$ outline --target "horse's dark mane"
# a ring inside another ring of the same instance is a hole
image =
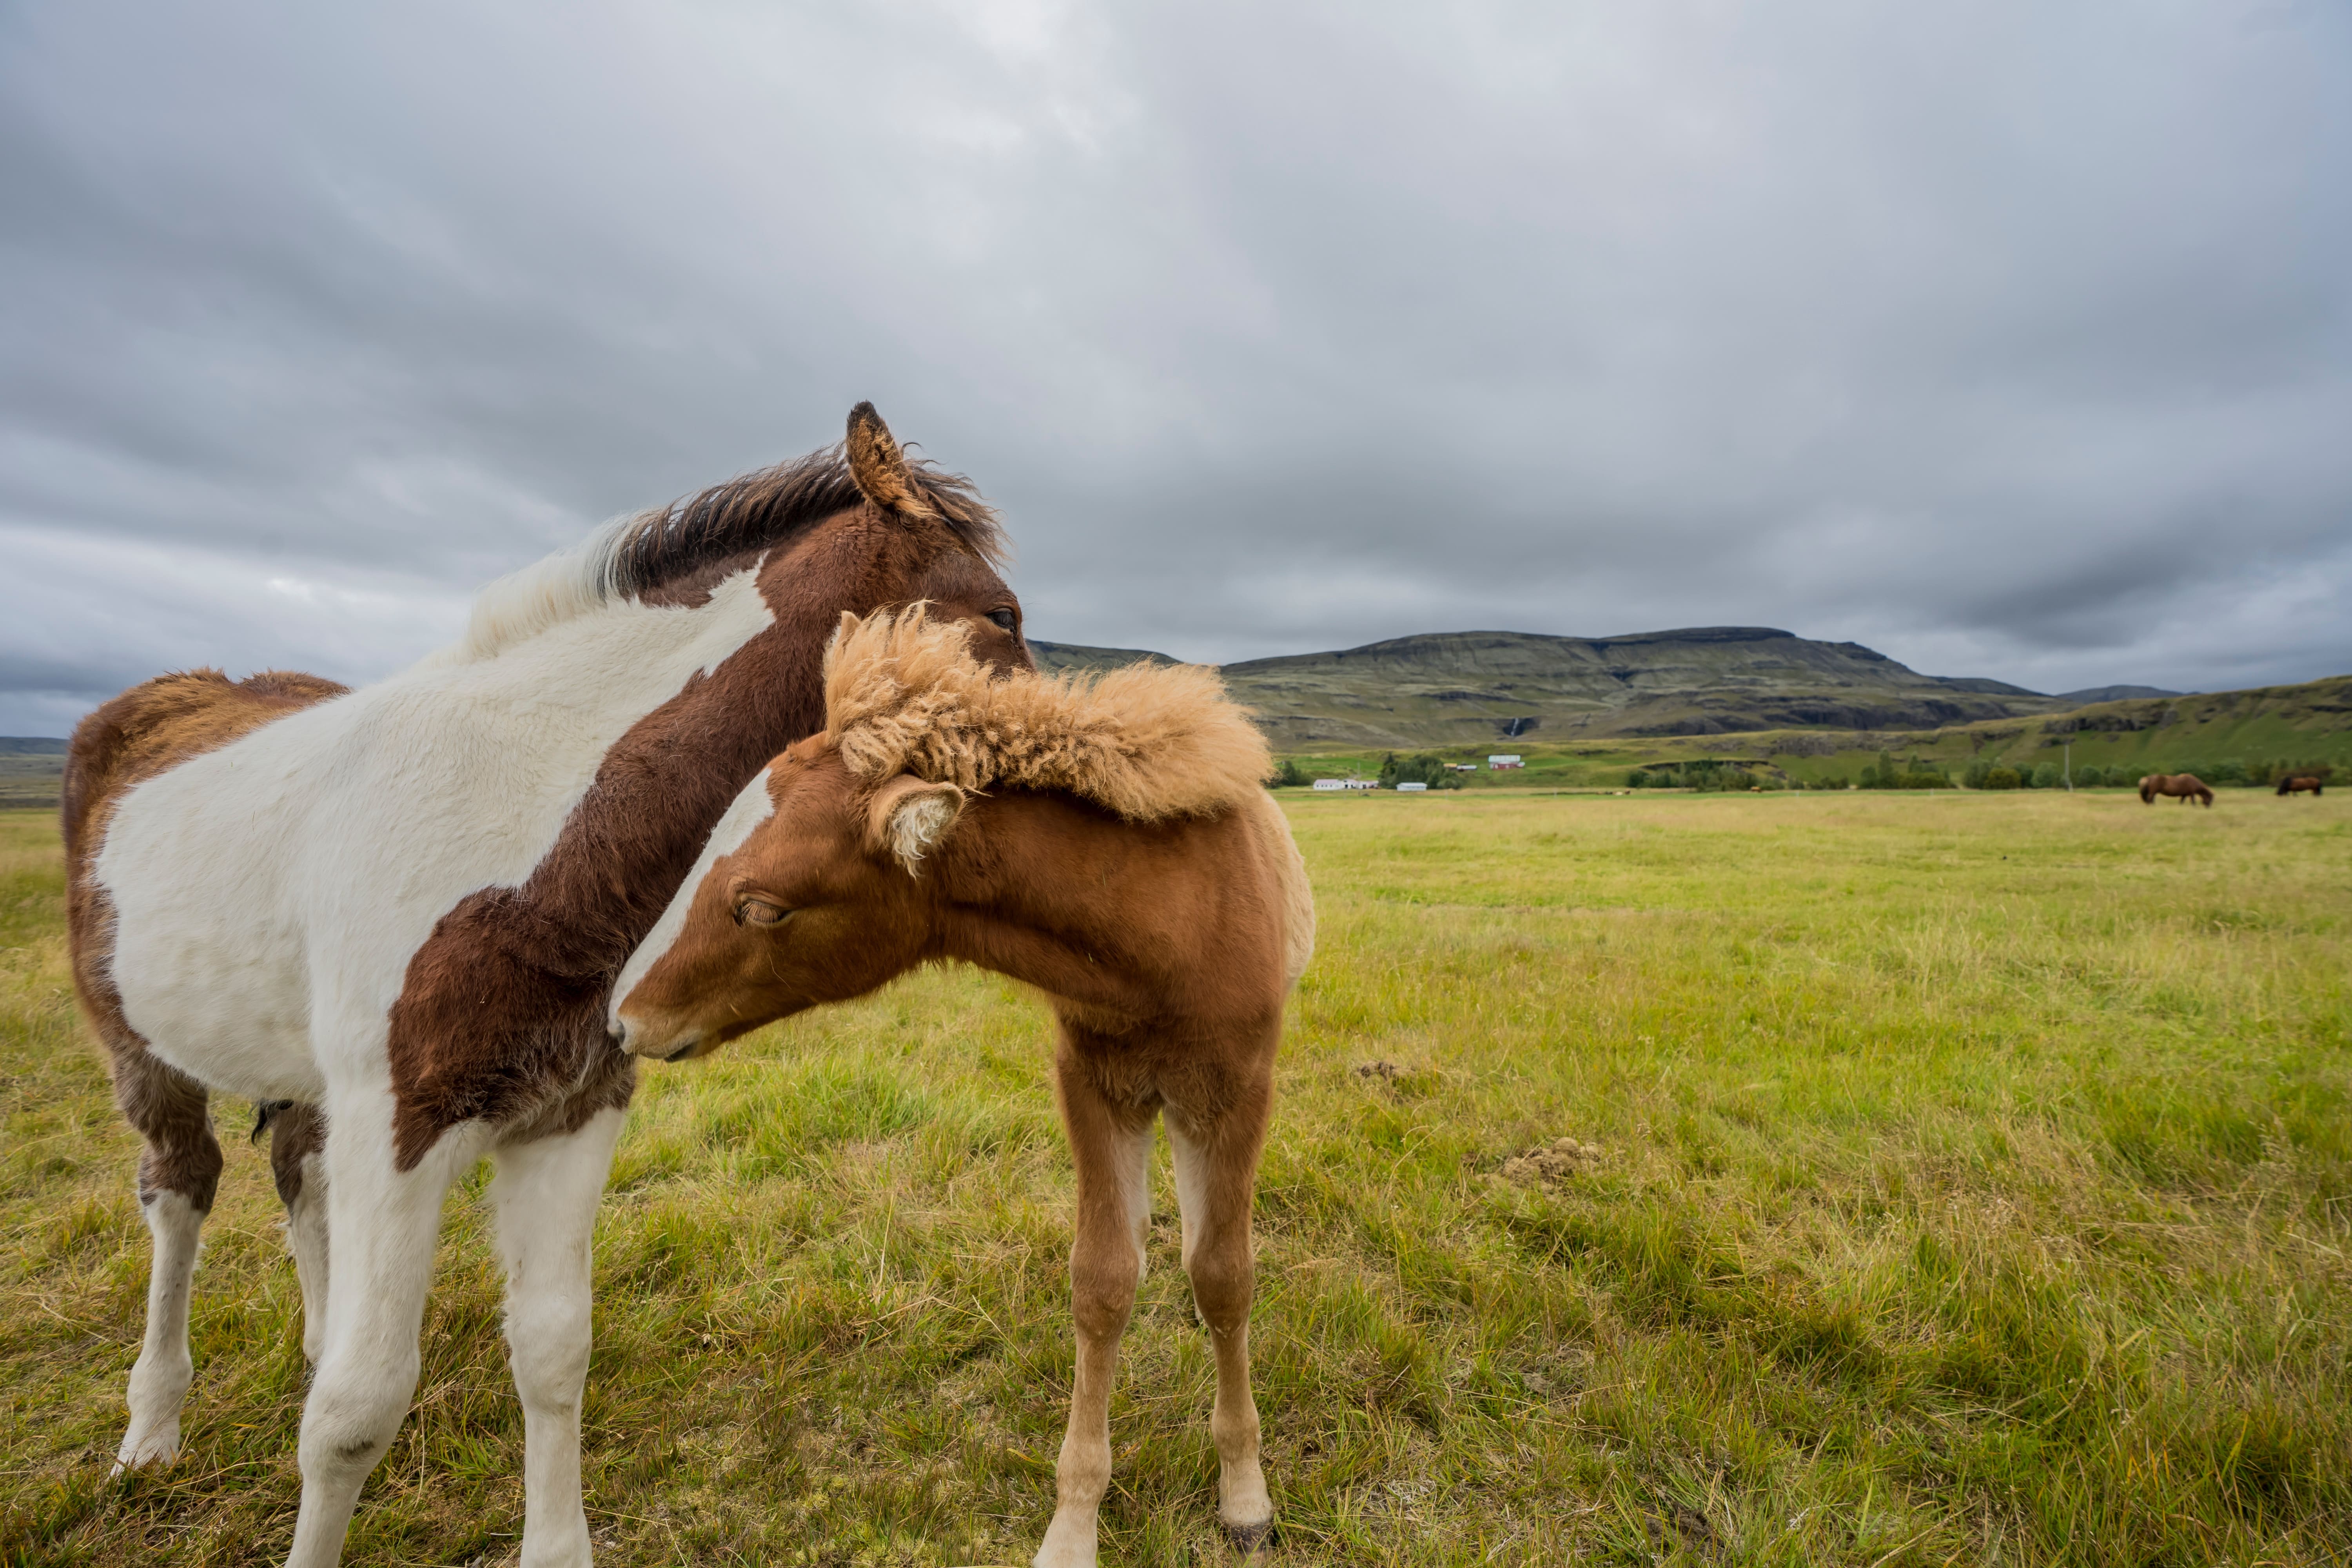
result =
[[[824,517],[864,504],[842,444],[731,479],[678,501],[637,514],[612,551],[607,582],[621,595],[635,595],[690,574],[705,567],[791,540]],[[992,565],[1002,566],[1006,544],[995,513],[968,479],[909,456],[905,463],[919,495],[959,542]]]

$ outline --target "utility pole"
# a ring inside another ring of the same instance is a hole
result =
[[[2072,794],[2074,787],[2071,781],[2071,735],[2064,741],[2064,780],[2067,790]]]

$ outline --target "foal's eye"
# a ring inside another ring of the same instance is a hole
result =
[[[772,926],[780,923],[793,911],[768,900],[751,899],[739,905],[735,912],[736,922],[740,925],[748,924],[765,926]]]
[[[987,613],[985,618],[1002,629],[1009,633],[1014,629],[1017,618],[1014,611],[1010,608],[999,608]]]

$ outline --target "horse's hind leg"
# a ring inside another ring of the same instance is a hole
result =
[[[270,1158],[274,1183],[287,1212],[287,1237],[303,1298],[303,1350],[307,1360],[316,1364],[323,1350],[326,1323],[329,1247],[328,1244],[324,1114],[316,1108],[298,1102],[281,1102],[265,1108],[256,1136],[266,1127],[270,1136]]]
[[[1253,1085],[1223,1116],[1211,1124],[1193,1123],[1172,1103],[1165,1113],[1183,1224],[1183,1260],[1201,1317],[1211,1332],[1218,1376],[1210,1431],[1220,1459],[1220,1522],[1234,1546],[1246,1555],[1264,1544],[1272,1530],[1273,1510],[1260,1464],[1260,1424],[1249,1381],[1248,1325],[1254,1289],[1252,1210],[1255,1178],[1270,1103],[1270,1084]]]
[[[205,1088],[155,1058],[135,1038],[114,1044],[114,1085],[118,1105],[146,1142],[139,1163],[138,1195],[153,1243],[144,1339],[127,1386],[131,1419],[115,1469],[174,1459],[178,1454],[180,1413],[194,1373],[188,1337],[190,1295],[203,1224],[212,1205],[224,1160],[211,1124]]]

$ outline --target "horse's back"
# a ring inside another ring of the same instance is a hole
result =
[[[69,743],[62,795],[62,823],[68,858],[68,939],[78,990],[94,1025],[112,1051],[141,1053],[153,1048],[146,1029],[126,1006],[117,966],[123,930],[123,910],[99,867],[133,792],[197,760],[221,752],[268,726],[346,692],[345,687],[323,678],[292,671],[267,671],[237,682],[211,668],[169,674],[131,688],[85,717]],[[207,837],[194,824],[173,823],[159,837],[189,844]],[[193,895],[215,908],[226,889],[209,883]]]
[[[129,689],[91,712],[78,725],[68,747],[62,790],[62,819],[68,855],[79,863],[94,856],[102,838],[105,811],[127,790],[186,761],[218,749],[276,720],[349,690],[339,683],[303,672],[270,670],[234,682],[217,669],[203,668],[162,676]]]

